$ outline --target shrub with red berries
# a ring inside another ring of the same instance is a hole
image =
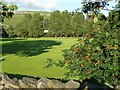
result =
[[[80,37],[76,44],[75,44],[69,49],[63,50],[63,54],[64,60],[62,60],[58,62],[49,62],[49,64],[52,63],[51,65],[54,65],[67,68],[66,77],[70,78],[72,77],[79,78],[79,79],[81,82],[86,79],[94,78],[99,82],[106,82],[111,84],[112,85],[116,85],[118,82],[119,75],[118,74],[118,63],[119,51],[118,51],[120,44],[118,41],[118,38],[119,34],[118,30],[112,29],[112,30],[101,28],[95,28],[94,30],[85,34],[83,35],[85,36]]]

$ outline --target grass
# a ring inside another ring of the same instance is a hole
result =
[[[44,38],[41,38],[37,39],[3,39],[2,42],[2,52],[3,58],[1,62],[2,64],[2,71],[5,72],[12,74],[17,74],[21,75],[34,76],[43,77],[41,76],[53,78],[60,78],[64,76],[65,69],[56,67],[49,68],[45,68],[46,64],[47,66],[46,60],[47,62],[47,58],[52,58],[54,60],[59,60],[63,59],[62,54],[62,50],[68,48],[76,42],[77,38]]]

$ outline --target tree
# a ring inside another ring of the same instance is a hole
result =
[[[12,18],[13,14],[14,16],[14,11],[18,9],[17,5],[11,4],[13,5],[8,5],[2,2],[0,2],[1,10],[2,8],[1,13],[0,20],[1,22],[0,27],[2,27],[1,31],[0,32],[1,35],[0,36],[2,35],[2,37],[8,37],[8,35],[4,28],[5,26],[3,23],[5,18]]]
[[[37,37],[43,36],[44,32],[43,25],[43,18],[44,20],[43,16],[40,15],[40,13],[34,13],[32,21],[32,25],[33,35],[33,37],[39,38]]]
[[[116,29],[120,29],[119,25],[120,27],[120,21],[119,23],[120,19],[120,2],[119,0],[117,4],[114,9],[115,10],[110,11],[109,13],[108,20],[107,18],[108,22],[107,24],[108,28],[112,29],[112,28]]]
[[[26,37],[32,37],[31,33],[33,32],[32,29],[32,18],[33,18],[31,14],[25,14],[24,16],[24,20],[23,18],[22,24],[25,24],[23,26],[25,27]],[[27,35],[27,33],[28,33],[28,34]]]
[[[91,0],[86,1],[88,0],[83,0],[82,5],[83,3],[82,11],[85,13],[93,12],[96,16],[100,11],[101,9],[106,10],[108,10],[106,6],[110,5],[107,3],[111,0],[105,0],[101,1],[95,0],[94,2],[92,1],[91,3]]]
[[[51,12],[50,17],[50,21],[49,28],[50,32],[48,33],[52,34],[50,35],[55,37],[59,35],[59,32],[57,32],[61,30],[61,23],[62,25],[61,20],[61,12],[58,10],[55,11]]]
[[[103,13],[99,13],[97,16],[98,20],[101,21],[105,21],[107,19],[105,15]]]
[[[118,40],[119,33],[119,29],[110,29],[106,26],[107,22],[107,21],[102,20],[106,23],[101,24],[98,19],[98,22],[96,23],[92,22],[94,21],[89,21],[93,23],[92,27],[94,28],[90,30],[92,31],[87,32],[81,36],[79,40],[72,46],[68,49],[63,50],[63,54],[64,60],[56,61],[57,62],[50,60],[52,59],[48,59],[48,67],[53,65],[66,68],[66,72],[65,74],[67,78],[78,78],[78,80],[82,82],[87,79],[91,79],[93,78],[102,84],[106,82],[113,86],[113,87],[120,83],[118,80],[120,79],[118,71],[119,69],[118,64],[119,52],[119,48],[120,44]],[[91,7],[89,8],[93,8],[95,7]],[[112,21],[114,20],[110,20],[110,22]],[[86,26],[85,26],[83,27],[88,27]],[[87,28],[85,29],[90,29],[88,28]],[[92,3],[94,3],[93,1]],[[102,21],[101,19],[100,21]],[[89,23],[88,25],[90,25]],[[103,25],[104,24],[106,25]]]
[[[12,18],[13,14],[14,16],[14,11],[18,9],[17,5],[13,4],[12,5],[8,5],[2,2],[0,2],[0,6],[2,7],[1,14],[0,18],[1,16],[1,22],[3,23],[5,18]]]
[[[30,36],[30,34],[29,34],[32,30],[31,31],[32,25],[31,27],[32,22],[31,24],[32,16],[31,14],[25,14],[24,17],[23,21],[17,24],[16,25],[14,31],[15,35],[19,36],[17,37],[25,38]]]
[[[48,20],[50,19],[45,19],[43,20],[43,24],[44,28],[43,26],[44,30],[48,30],[50,21]]]
[[[88,18],[89,13],[90,14],[90,18],[94,21],[95,16],[97,19],[97,16],[100,12],[102,10],[108,10],[107,7],[109,4],[107,3],[111,0],[105,0],[101,1],[95,0],[94,1],[88,0],[83,0],[82,5],[83,3],[82,12],[86,14]]]
[[[85,23],[83,14],[78,12],[76,12],[73,14],[72,21],[72,26],[73,30],[72,30],[74,33],[73,32],[74,36],[78,36],[77,37],[81,35],[85,30],[84,27]]]
[[[71,21],[72,17],[71,14],[66,10],[62,12],[61,15],[61,31],[60,29],[61,33],[60,31],[61,36],[70,36],[72,31],[72,27],[71,23],[72,19]]]
[[[9,37],[14,37],[15,36],[14,31],[14,27],[13,26],[9,26],[6,30],[7,34],[8,32]]]
[[[15,27],[15,35],[22,38],[26,38],[28,34],[28,30],[27,32],[25,23],[21,22],[22,23],[18,23]]]
[[[33,15],[29,14],[25,14],[23,21],[19,23],[15,26],[15,33],[20,37],[26,38],[27,37],[32,37],[37,38],[43,36],[44,32],[44,24],[43,20],[44,20],[43,16],[40,15],[40,13],[36,13],[38,12],[34,13]]]

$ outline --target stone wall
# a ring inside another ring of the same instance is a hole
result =
[[[54,80],[53,78],[53,80],[46,78],[42,77],[38,80],[34,78],[26,77],[21,78],[23,79],[18,79],[16,78],[10,79],[6,73],[1,73],[3,74],[0,74],[1,79],[0,84],[0,90],[2,89],[3,90],[27,90],[25,89],[30,90],[28,89],[39,90],[43,89],[46,90],[58,90],[56,89],[65,90],[76,90],[80,87],[80,83],[73,80],[70,80],[66,83],[64,83],[58,80]]]
[[[109,87],[105,85],[106,86],[102,85],[104,86],[93,84],[94,83],[84,82],[80,84],[79,82],[72,80],[66,81],[68,82],[63,82],[59,80],[54,79],[50,79],[42,77],[39,80],[34,78],[28,77],[22,77],[21,79],[15,78],[10,78],[6,73],[2,73],[1,75],[0,73],[0,90],[27,90],[25,89],[29,90],[33,89],[31,90],[120,90],[120,86],[118,84],[117,88],[109,88]]]

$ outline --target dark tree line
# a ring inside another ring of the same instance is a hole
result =
[[[15,36],[25,38],[29,37],[36,38],[45,36],[54,37],[77,37],[81,35],[86,30],[90,30],[91,26],[90,22],[88,19],[87,22],[84,18],[83,14],[79,12],[75,12],[73,13],[69,12],[66,10],[62,12],[61,12],[57,10],[58,11],[54,11],[50,13],[50,15],[49,19],[45,19],[42,15],[39,14],[41,13],[37,13],[37,12],[33,14],[34,15],[28,14],[24,15],[24,17],[23,21],[17,24],[15,25],[17,26],[9,26],[6,30],[7,34],[8,32],[9,37],[17,37]],[[44,30],[48,30],[48,33],[44,33]],[[86,26],[87,24],[87,28]],[[87,29],[88,28],[90,29]]]
[[[73,12],[68,12],[67,10],[63,11],[62,12],[58,10],[51,12],[49,18],[47,19],[43,16],[40,13],[36,12],[33,14],[25,14],[24,17],[23,21],[17,24],[15,25],[17,26],[10,26],[7,28],[5,30],[9,36],[10,37],[16,37],[29,38],[27,37],[33,38],[37,38],[46,36],[53,37],[78,37],[85,34],[90,31],[97,27],[98,26],[94,27],[93,22],[93,21],[101,25],[101,27],[105,25],[107,25],[107,28],[119,28],[120,23],[119,22],[119,17],[120,19],[119,12],[119,1],[118,4],[116,6],[114,10],[110,11],[110,12],[108,17],[105,17],[105,15],[101,13],[99,13],[100,9],[104,7],[109,4],[105,3],[95,2],[87,2],[89,3],[84,3],[83,8],[81,12],[76,10]],[[86,20],[82,12],[87,14],[87,18]],[[48,30],[48,33],[44,33],[44,30]],[[90,9],[91,8],[93,9]]]

